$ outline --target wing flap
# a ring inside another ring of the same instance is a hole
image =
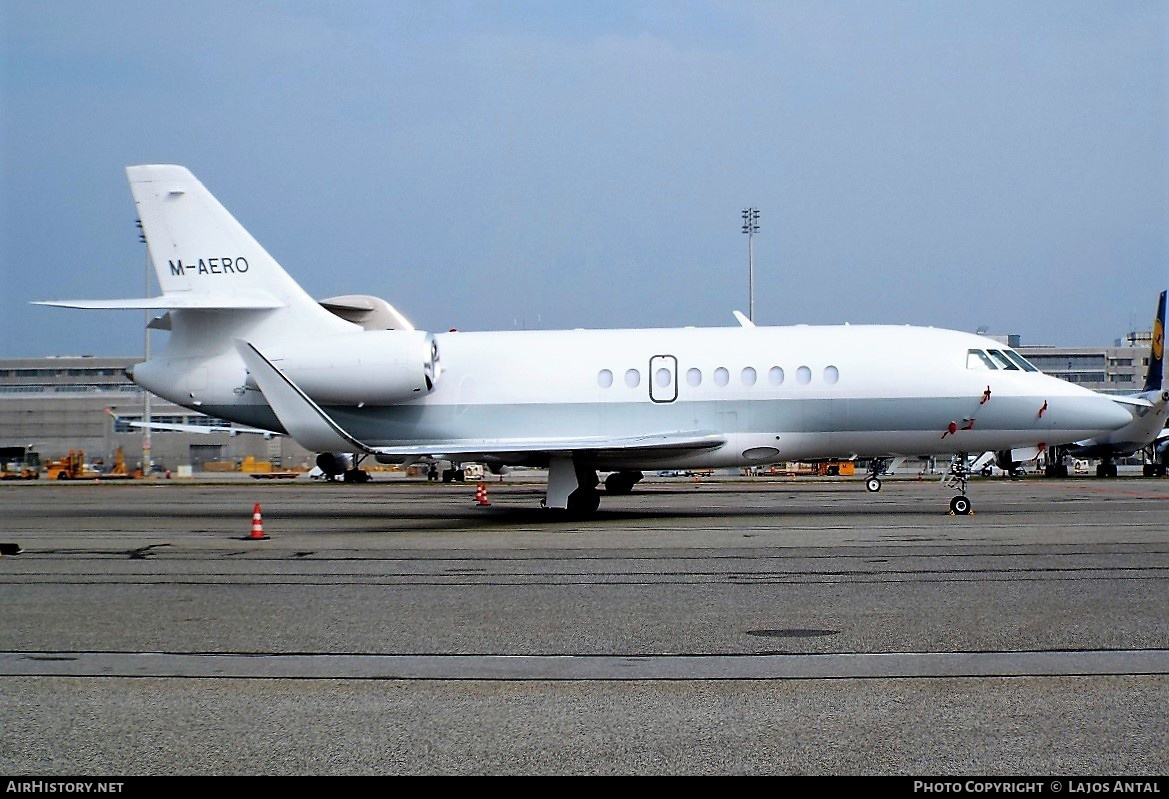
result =
[[[718,434],[699,431],[689,431],[627,437],[592,437],[553,439],[486,439],[480,440],[456,439],[421,441],[402,446],[377,446],[372,449],[379,454],[394,457],[417,455],[456,460],[473,460],[489,457],[506,459],[507,455],[550,454],[570,455],[575,452],[588,452],[601,457],[662,457],[675,453],[714,449],[725,444],[725,438]]]

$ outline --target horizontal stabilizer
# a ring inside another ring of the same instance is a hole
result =
[[[194,293],[190,294],[165,294],[157,297],[145,298],[99,300],[69,300],[39,301],[32,304],[59,307],[95,310],[111,309],[142,310],[263,310],[283,307],[284,303],[271,295],[239,294],[211,294]]]

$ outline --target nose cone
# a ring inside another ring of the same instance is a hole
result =
[[[1052,401],[1052,424],[1055,429],[1082,432],[1085,436],[1117,430],[1131,423],[1134,417],[1126,407],[1105,396],[1093,395],[1094,396],[1060,398]]]

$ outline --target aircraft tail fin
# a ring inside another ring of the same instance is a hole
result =
[[[1147,392],[1162,390],[1163,384],[1164,342],[1166,311],[1166,291],[1162,291],[1159,297],[1157,313],[1152,332],[1152,339],[1148,369],[1146,375],[1143,391]]]
[[[314,315],[325,313],[187,168],[176,165],[137,165],[126,170],[142,229],[163,295],[155,301],[173,308],[289,307],[303,309]]]

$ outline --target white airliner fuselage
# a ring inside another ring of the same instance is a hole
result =
[[[426,333],[406,328],[387,330],[348,321],[310,298],[185,168],[175,166],[141,166],[127,170],[163,295],[143,300],[61,301],[69,307],[167,308],[171,338],[164,354],[134,367],[132,377],[137,384],[180,405],[251,426],[285,432],[313,451],[368,453],[387,461],[432,457],[503,464],[549,465],[548,507],[595,509],[597,468],[629,474],[628,488],[641,468],[734,466],[813,458],[961,453],[1066,443],[1106,433],[1133,421],[1128,408],[1071,384],[1046,376],[994,341],[966,333],[909,326],[822,326]],[[343,298],[352,311],[371,298]]]

